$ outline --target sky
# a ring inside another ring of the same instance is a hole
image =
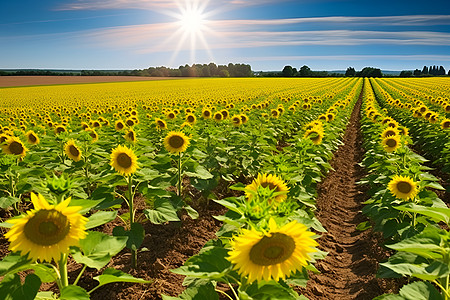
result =
[[[103,0],[2,0],[0,7],[0,69],[96,69],[109,70],[144,69],[153,66],[163,66],[177,68],[182,65],[197,63],[203,64],[213,62],[217,64],[239,63],[250,64],[254,71],[280,71],[287,65],[298,68],[306,64],[313,70],[345,70],[348,66],[359,70],[365,67],[376,67],[385,70],[413,70],[424,66],[443,65],[447,72],[450,68],[450,1],[382,0],[375,1],[357,0],[338,1],[330,0]]]

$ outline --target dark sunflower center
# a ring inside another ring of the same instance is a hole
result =
[[[28,137],[28,139],[31,143],[35,143],[37,141],[37,137],[33,134],[29,134]]]
[[[125,169],[130,168],[132,164],[132,160],[130,156],[128,154],[124,153],[120,153],[117,157],[117,162],[119,166]]]
[[[157,123],[159,127],[164,128],[165,127],[165,123],[162,121],[158,121]]]
[[[9,149],[12,154],[17,155],[22,154],[24,150],[23,146],[20,142],[14,141],[9,145]]]
[[[95,132],[91,132],[90,135],[94,140],[97,136]]]
[[[278,185],[276,185],[271,182],[264,182],[260,184],[262,185],[261,186],[264,188],[269,187],[270,190],[272,190],[276,188],[275,192],[276,191],[280,190],[279,189]]]
[[[244,116],[242,116],[241,119],[244,124],[247,120],[248,119]]]
[[[65,128],[63,127],[58,127],[56,130],[56,131],[58,134],[64,132],[65,132]]]
[[[135,138],[134,132],[130,131],[128,134],[128,136],[130,140],[134,140]]]
[[[119,129],[123,129],[124,128],[124,124],[120,122],[121,123],[117,123],[117,128]]]
[[[250,251],[250,260],[254,263],[258,265],[266,266],[273,265],[281,263],[290,258],[295,249],[295,242],[293,238],[289,236],[282,233],[274,233],[270,236],[264,236],[259,242],[254,245]]]
[[[183,137],[177,135],[173,135],[175,136],[170,137],[168,142],[171,147],[177,149],[181,148],[184,144],[185,142],[183,138]]]
[[[209,111],[205,111],[203,112],[204,116],[209,117],[211,113]]]
[[[239,124],[241,120],[239,119],[241,118],[233,118],[233,123],[235,124]]]
[[[194,121],[194,117],[191,115],[187,117],[187,121],[190,123],[193,123]]]
[[[217,120],[221,120],[222,118],[222,114],[218,113],[216,114],[215,114],[214,118]]]
[[[402,193],[407,194],[412,191],[412,187],[410,183],[405,181],[401,181],[397,183],[397,189]]]
[[[134,121],[132,120],[127,120],[126,122],[128,126],[133,126],[134,125]]]
[[[70,230],[70,223],[67,217],[59,211],[53,209],[51,210],[41,210],[37,211],[35,215],[25,224],[24,229],[24,233],[27,239],[31,241],[36,244],[44,246],[48,246],[56,244],[62,240],[66,237]]]
[[[5,136],[1,136],[0,139],[0,144],[4,143],[6,141],[7,137]]]
[[[447,121],[443,123],[443,128],[446,129],[450,128],[450,121]]]
[[[175,118],[175,114],[173,113],[169,113],[168,117],[170,118],[168,119],[171,119]]]
[[[312,131],[314,132],[311,132],[308,136],[311,140],[315,142],[320,140],[320,135],[316,132]]]
[[[386,145],[391,148],[393,148],[397,146],[397,141],[394,139],[389,139],[386,141]]]
[[[69,147],[69,151],[72,156],[77,157],[80,155],[80,152],[78,148],[74,145],[70,145]]]
[[[392,130],[389,130],[385,132],[385,136],[387,137],[388,136],[392,136],[396,134],[396,132]]]

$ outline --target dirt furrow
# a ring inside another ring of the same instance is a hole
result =
[[[358,164],[363,159],[362,138],[360,130],[360,115],[362,100],[362,93],[353,111],[343,139],[344,145],[340,146],[331,163],[334,170],[329,172],[319,187],[317,200],[318,212],[317,216],[327,231],[318,241],[321,250],[329,252],[326,258],[315,265],[321,274],[312,274],[306,289],[299,291],[310,299],[369,299],[387,292],[396,292],[397,286],[395,281],[375,278],[378,262],[384,260],[388,254],[381,246],[382,242],[371,230],[361,231],[357,230],[355,226],[368,219],[361,213],[362,203],[366,200],[365,189],[356,183],[364,176],[364,171]]]

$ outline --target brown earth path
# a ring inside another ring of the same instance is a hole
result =
[[[320,249],[329,253],[326,258],[315,265],[321,274],[312,274],[306,288],[299,291],[310,299],[337,299],[341,300],[354,299],[372,299],[377,296],[385,293],[398,291],[398,284],[395,280],[377,279],[375,276],[379,262],[385,260],[389,254],[381,247],[382,241],[372,230],[358,231],[355,226],[368,219],[360,212],[363,206],[362,202],[367,201],[366,189],[356,183],[364,176],[364,169],[357,164],[363,160],[362,138],[360,130],[360,115],[362,100],[362,92],[353,111],[343,139],[344,144],[340,146],[331,163],[333,170],[329,172],[324,180],[319,186],[317,203],[318,209],[317,216],[327,231],[318,241],[320,245]]]

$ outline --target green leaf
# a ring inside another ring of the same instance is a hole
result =
[[[90,299],[89,295],[86,290],[78,286],[73,285],[69,285],[61,289],[61,291],[60,300],[88,300]]]
[[[79,247],[71,247],[71,253],[76,262],[86,265],[91,268],[95,268],[98,270],[105,266],[113,256],[120,252],[126,245],[128,238],[123,236],[112,236],[99,232],[89,231],[87,237],[80,241]]]
[[[404,286],[400,289],[399,295],[408,300],[442,300],[444,299],[434,286],[427,282],[418,281]]]
[[[57,298],[57,297],[53,292],[49,291],[40,291],[42,292],[38,292],[35,298],[35,300],[56,300]]]
[[[206,168],[199,164],[195,166],[194,171],[195,172],[184,172],[184,174],[190,177],[193,177],[201,179],[210,179],[214,177]]]
[[[218,280],[224,277],[229,270],[231,270],[232,265],[226,258],[228,255],[228,250],[222,247],[208,247],[198,254],[189,258],[184,265],[172,271],[177,274],[199,278],[207,278],[211,280]]]
[[[31,261],[26,257],[21,255],[20,252],[14,252],[9,254],[0,261],[0,276],[3,276],[9,273],[16,273],[16,270],[21,269],[21,270],[29,268],[31,265]]]
[[[98,211],[98,212],[90,216],[88,221],[86,224],[86,229],[91,229],[96,227],[107,223],[115,219],[117,215],[117,211]]]
[[[97,200],[79,199],[72,199],[69,205],[72,206],[80,206],[83,208],[80,210],[80,214],[84,214],[88,212],[90,212],[88,211],[102,202],[102,200]]]
[[[289,277],[289,278],[285,280],[287,284],[291,285],[295,285],[303,287],[306,287],[308,279],[309,279],[308,273],[306,269],[302,267],[302,271],[298,271],[294,274]]]
[[[193,219],[197,219],[199,216],[199,214],[195,209],[188,205],[187,204],[184,208],[186,211],[189,217],[191,217]]]
[[[284,286],[277,282],[273,281],[266,282],[265,280],[260,282],[255,282],[251,285],[247,287],[244,291],[239,290],[239,294],[240,293],[244,292],[243,299],[262,300],[270,300],[277,299],[290,300],[290,299],[294,300],[298,300],[299,296],[296,292],[287,286]]]
[[[448,208],[431,207],[423,206],[411,203],[408,203],[408,204],[400,206],[394,207],[396,209],[402,211],[406,211],[416,213],[427,216],[433,219],[434,221],[439,222],[445,222],[447,225],[450,221],[450,209]]]
[[[3,279],[0,283],[0,295],[2,299],[9,300],[33,300],[38,292],[41,282],[38,276],[34,274],[30,274],[26,277],[23,285],[21,284],[21,280],[18,274],[9,274],[3,278]]]
[[[16,197],[9,196],[7,197],[1,197],[0,200],[0,207],[1,209],[5,209],[10,207],[14,204],[20,201],[20,199]]]
[[[109,283],[120,282],[140,283],[143,284],[150,283],[153,281],[148,281],[140,278],[136,278],[130,275],[119,270],[117,270],[113,268],[108,268],[102,273],[104,274],[94,277],[93,279],[97,280],[99,283],[98,287],[102,286]]]
[[[177,214],[177,210],[172,203],[169,198],[157,198],[154,203],[154,209],[146,209],[143,211],[145,216],[154,224],[161,224],[170,221],[180,221],[180,220]]]
[[[145,231],[143,227],[140,223],[132,223],[129,231],[124,229],[124,227],[120,226],[116,226],[113,230],[113,235],[116,236],[124,236],[128,237],[126,244],[127,249],[136,250],[141,246],[145,236]]]
[[[162,299],[165,300],[174,300],[178,299],[187,300],[206,300],[204,299],[212,300],[216,300],[220,299],[212,283],[206,283],[208,284],[197,286],[193,286],[189,287],[181,294],[177,297],[172,297],[164,295],[162,295]]]
[[[421,233],[414,236],[401,241],[401,242],[391,245],[386,246],[394,250],[401,251],[410,252],[421,256],[425,258],[438,259],[442,259],[442,254],[446,250],[440,246],[442,237],[439,233],[441,232],[447,234],[444,230],[438,229],[432,226],[429,226]]]
[[[372,227],[372,226],[369,221],[365,221],[360,223],[356,226],[356,229],[360,231],[364,231]]]

